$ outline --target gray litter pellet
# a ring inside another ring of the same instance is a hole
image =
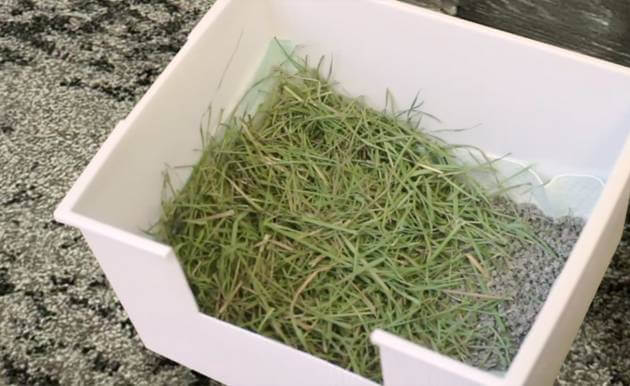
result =
[[[510,255],[502,266],[490,273],[491,278],[488,284],[489,292],[510,299],[498,304],[498,311],[502,315],[510,340],[507,358],[501,355],[500,348],[490,344],[485,348],[482,341],[474,350],[473,358],[468,363],[478,367],[499,372],[506,370],[529,331],[544,303],[555,280],[560,273],[578,238],[585,223],[584,219],[568,216],[554,219],[546,216],[535,205],[517,205],[517,210],[521,218],[529,225],[536,236],[550,247],[557,255],[551,254],[539,245],[515,240],[509,248]],[[491,329],[499,330],[501,326],[494,316],[482,315],[480,319],[480,326],[487,330],[488,342],[496,342]],[[497,202],[499,206],[508,205],[504,202]]]

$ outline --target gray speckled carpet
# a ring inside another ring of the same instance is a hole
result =
[[[200,385],[209,383],[208,379],[146,350],[143,346],[78,231],[61,225],[52,219],[53,210],[119,119],[124,117],[184,42],[187,33],[210,6],[209,0],[3,0],[0,4],[0,384],[21,385],[144,385]],[[558,378],[559,384],[630,385],[630,231],[629,227]]]

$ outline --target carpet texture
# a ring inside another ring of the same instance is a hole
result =
[[[145,349],[79,233],[54,221],[51,213],[117,122],[125,116],[185,41],[188,32],[211,5],[208,0],[4,0],[0,5],[0,385],[203,385],[211,383],[208,379]],[[630,232],[628,228],[558,379],[558,384],[611,385],[630,385]]]

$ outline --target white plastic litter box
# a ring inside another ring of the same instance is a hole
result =
[[[629,197],[630,145],[626,140],[630,124],[630,69],[391,0],[218,0],[189,36],[188,41],[133,110],[111,134],[54,213],[57,220],[80,229],[147,348],[228,385],[369,385],[373,382],[303,352],[200,313],[173,250],[142,233],[159,218],[165,166],[194,164],[200,156],[199,121],[210,105],[232,110],[251,83],[274,36],[301,45],[300,53],[315,59],[323,55],[334,58],[334,77],[349,95],[363,95],[372,106],[382,108],[387,88],[402,106],[420,91],[425,110],[441,118],[442,127],[475,129],[443,135],[445,139],[477,146],[493,154],[507,154],[533,164],[540,176],[591,175],[606,182],[594,201],[587,224],[520,350],[505,374],[495,374],[477,369],[380,330],[366,338],[378,346],[386,386],[431,385],[551,385],[571,344],[620,239]]]

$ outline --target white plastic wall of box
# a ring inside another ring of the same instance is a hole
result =
[[[363,0],[218,0],[190,35],[189,40],[126,119],[118,125],[55,212],[56,219],[80,228],[147,348],[230,385],[371,385],[370,381],[297,350],[199,313],[191,292],[171,248],[146,238],[142,232],[159,218],[164,167],[195,163],[200,154],[199,121],[210,105],[230,111],[247,88],[273,36],[303,44],[303,54],[333,56],[335,77],[351,95],[365,95],[374,106],[383,106],[385,89],[390,89],[402,106],[410,102],[420,89],[426,110],[444,119],[440,125],[428,121],[429,128],[461,128],[482,125],[457,135],[441,134],[448,140],[476,145],[495,154],[510,152],[516,158],[532,161],[543,174],[572,173],[593,174],[608,180],[601,197],[535,324],[504,378],[450,359],[382,331],[375,332],[370,339],[379,346],[386,385],[413,385],[550,384],[555,376],[600,281],[621,233],[627,203],[630,172],[630,146],[625,142],[630,124],[630,70],[625,68],[393,1]]]

